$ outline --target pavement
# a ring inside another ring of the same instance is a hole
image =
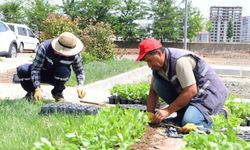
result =
[[[93,102],[104,103],[108,102],[108,97],[110,96],[109,91],[115,84],[120,83],[130,83],[137,82],[150,79],[151,74],[151,70],[147,66],[143,66],[145,67],[138,68],[128,72],[102,80],[90,84],[84,85],[87,93],[83,100],[89,101]],[[250,78],[250,67],[235,66],[215,65],[211,65],[214,70],[220,75],[227,76],[233,76]],[[22,89],[20,84],[8,83],[0,83],[0,99],[19,99],[23,97],[27,93]],[[3,73],[11,69],[12,70],[18,66],[23,63],[30,63],[33,58],[29,57],[25,59],[21,58],[17,58],[7,59],[3,61],[0,61],[0,73]],[[71,102],[79,102],[80,99],[77,96],[77,87],[67,87],[64,91],[65,100]],[[53,99],[51,94],[52,86],[47,84],[45,85],[41,85],[43,92],[43,97],[46,99]]]

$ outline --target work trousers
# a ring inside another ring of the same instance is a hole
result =
[[[70,67],[62,66],[57,66],[52,70],[41,70],[41,83],[47,83],[54,86],[54,87],[51,92],[53,96],[54,95],[58,93],[62,93],[65,88],[65,84],[68,80],[69,79],[71,70]],[[17,74],[21,81],[21,85],[24,90],[28,92],[34,92],[35,88],[31,79],[31,68],[32,64],[24,64],[18,67],[17,68]]]
[[[177,111],[177,117],[173,118],[169,118],[170,122],[172,122],[180,126],[182,126],[186,124],[187,123],[193,123],[207,128],[211,127],[211,123],[209,123],[206,121],[204,116],[195,106],[188,104],[188,105],[181,109]],[[176,99],[179,94],[175,91],[175,87],[168,81],[164,79],[157,74],[158,75],[154,75],[153,86],[154,90],[157,94],[160,97],[168,104],[170,104]]]

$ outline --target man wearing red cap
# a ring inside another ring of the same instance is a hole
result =
[[[218,76],[210,66],[198,56],[192,52],[187,50],[172,48],[167,48],[163,47],[160,41],[152,38],[149,38],[142,41],[139,45],[139,55],[136,61],[145,61],[152,70],[153,75],[150,88],[149,95],[147,102],[147,112],[152,113],[155,111],[156,103],[160,96],[169,106],[165,108],[158,110],[151,121],[154,122],[158,122],[162,121],[171,115],[172,113],[177,112],[177,117],[172,120],[176,125],[183,126],[188,123],[192,123],[206,127],[211,127],[212,124],[211,115],[225,112],[223,108],[228,91],[223,82],[220,80]]]

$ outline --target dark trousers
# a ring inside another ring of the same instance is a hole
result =
[[[71,69],[69,67],[63,66],[58,66],[51,70],[41,70],[41,83],[47,83],[54,86],[54,87],[51,92],[53,95],[57,93],[62,93],[65,88],[65,84],[68,80],[70,76]],[[17,67],[17,74],[21,81],[21,85],[24,90],[28,92],[33,92],[35,89],[31,79],[31,68],[32,64],[24,64]]]

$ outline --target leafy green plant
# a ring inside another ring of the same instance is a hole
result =
[[[44,147],[50,149],[106,149],[114,149],[115,147],[121,149],[129,149],[132,144],[140,138],[144,131],[144,127],[149,121],[145,113],[138,110],[130,109],[123,109],[118,107],[102,109],[96,116],[89,116],[82,124],[77,130],[72,130],[69,128],[63,130],[66,132],[65,141],[59,145],[50,141],[46,139],[42,138],[40,142],[36,142],[36,149],[39,149],[39,146]]]
[[[249,149],[250,147],[250,143],[247,142],[237,137],[236,134],[238,131],[237,127],[239,126],[240,120],[240,119],[235,116],[231,115],[230,116],[228,120],[225,119],[223,115],[218,115],[213,117],[213,127],[210,134],[194,132],[189,133],[188,135],[184,136],[184,139],[187,143],[185,148],[183,149],[187,150],[202,149],[208,150],[212,149],[217,150],[238,150]]]
[[[86,64],[88,64],[89,63],[97,60],[97,58],[90,53],[88,52],[85,52],[81,53],[83,63]]]
[[[247,119],[245,118],[250,117],[250,113],[249,109],[250,107],[250,103],[244,102],[238,102],[234,101],[234,100],[233,96],[232,98],[229,98],[226,102],[225,106],[229,109],[231,113],[235,115],[235,116],[240,118],[243,119]]]
[[[112,87],[110,91],[111,96],[119,96],[121,98],[132,99],[144,101],[147,99],[149,90],[149,83],[145,82],[139,82],[141,83],[133,84],[117,84]]]

